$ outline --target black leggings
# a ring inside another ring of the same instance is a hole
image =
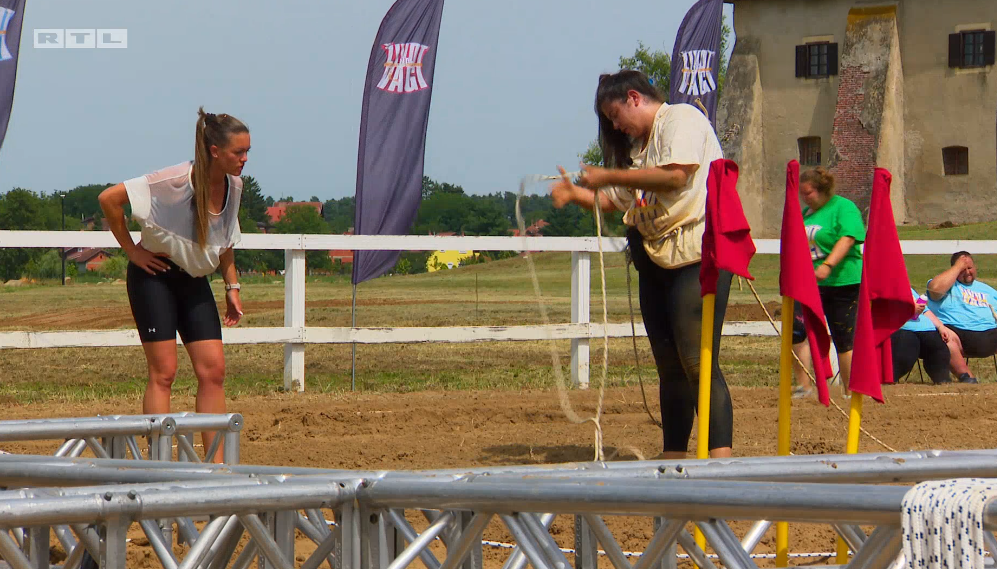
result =
[[[676,269],[665,269],[654,263],[646,253],[640,233],[631,227],[627,234],[634,265],[638,269],[640,308],[658,371],[661,415],[663,430],[663,451],[668,452],[687,452],[694,419],[698,407],[702,305],[699,279],[700,263]],[[729,272],[721,271],[717,286],[714,323],[709,449],[732,447],[733,413],[729,391],[718,361],[720,341],[732,276]]]
[[[950,351],[937,330],[912,332],[908,330],[900,329],[891,335],[891,348],[893,361],[894,381],[898,382],[911,371],[918,359],[923,360],[925,369],[933,383],[937,384],[950,382],[949,371]]]
[[[126,281],[129,300],[140,338],[143,343],[157,341],[175,340],[178,333],[185,344],[203,340],[222,340],[220,319],[213,293],[206,277],[193,277],[167,259],[163,259],[171,268],[165,272],[151,275],[132,263],[128,264]]]

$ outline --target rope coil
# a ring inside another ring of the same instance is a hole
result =
[[[997,498],[997,479],[955,479],[951,480],[925,482],[915,486],[906,493],[902,503],[902,542],[907,569],[976,569],[984,567],[984,512],[987,506]]]

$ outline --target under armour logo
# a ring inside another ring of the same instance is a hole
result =
[[[0,61],[4,61],[14,59],[8,48],[6,42],[6,33],[9,25],[13,18],[15,13],[14,10],[6,8],[0,8]]]
[[[156,328],[150,328],[148,329],[149,333],[154,333],[156,332]]]
[[[430,48],[419,43],[412,42],[397,44],[385,44],[381,46],[386,52],[387,60],[384,65],[384,72],[376,88],[389,92],[402,93],[416,92],[428,88],[428,83],[424,77],[422,69],[424,56]]]
[[[683,75],[679,92],[690,96],[703,95],[717,90],[717,86],[713,76],[712,65],[716,53],[710,50],[693,50],[681,52],[683,63]]]

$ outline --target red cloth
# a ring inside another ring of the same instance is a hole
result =
[[[894,382],[890,336],[914,316],[915,307],[910,290],[909,279],[899,241],[889,195],[892,174],[878,167],[875,171],[865,246],[849,390],[867,396],[883,403],[881,384]]]
[[[738,168],[734,161],[719,159],[711,162],[707,184],[706,217],[705,231],[702,244],[702,261],[700,273],[701,296],[716,293],[719,270],[725,270],[748,279],[754,280],[748,269],[749,263],[756,250],[750,235],[750,227],[744,215],[741,203],[736,188]]]
[[[780,245],[780,294],[794,299],[802,305],[803,313],[797,316],[803,319],[810,347],[818,393],[819,401],[827,407],[831,403],[826,380],[833,375],[829,357],[830,341],[805,229],[799,197],[799,163],[793,159],[787,166],[786,191]]]

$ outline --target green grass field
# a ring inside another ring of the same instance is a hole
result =
[[[541,319],[525,259],[515,258],[429,274],[385,277],[359,285],[357,326],[452,326],[541,324]],[[543,342],[493,342],[469,344],[360,345],[357,349],[357,386],[365,390],[386,391],[543,388],[554,385],[550,345]],[[20,403],[51,400],[84,400],[140,394],[144,388],[145,362],[140,348],[0,350],[0,401]],[[117,284],[77,284],[61,287],[56,282],[0,288],[0,331],[126,329],[133,327],[124,286]],[[283,386],[283,347],[279,346],[227,346],[228,388],[232,396],[273,394]],[[729,382],[735,385],[776,385],[778,369],[778,343],[776,338],[725,338],[721,363]],[[309,277],[307,283],[306,323],[310,326],[350,326],[352,288],[347,277]],[[351,353],[350,345],[315,345],[306,349],[306,382],[308,391],[333,392],[350,389]],[[546,253],[534,255],[546,306],[553,322],[568,322],[570,306],[570,254]],[[283,278],[245,278],[242,294],[246,314],[242,326],[260,327],[283,325]],[[609,321],[629,322],[627,278],[623,254],[605,255]],[[944,229],[900,227],[901,239],[997,239],[997,222]],[[637,380],[631,339],[619,339],[609,342],[609,383],[630,384]],[[778,258],[774,255],[757,255],[751,265],[756,290],[766,303],[778,302]],[[906,260],[911,281],[920,292],[928,279],[948,266],[948,256],[909,255]],[[592,255],[592,321],[601,321],[602,307],[598,256]],[[997,258],[981,256],[976,258],[981,280],[997,285]],[[637,341],[643,378],[657,381],[646,339]],[[729,305],[757,305],[748,286],[734,284]],[[602,359],[602,340],[592,340],[592,383],[599,382]],[[176,390],[192,392],[195,380],[183,356]],[[973,361],[973,368],[982,380],[994,380],[994,363]],[[569,342],[557,342],[556,347],[564,373],[568,374]],[[636,274],[632,269],[634,308],[640,318],[636,294]],[[215,283],[216,298],[223,298],[220,284]]]

